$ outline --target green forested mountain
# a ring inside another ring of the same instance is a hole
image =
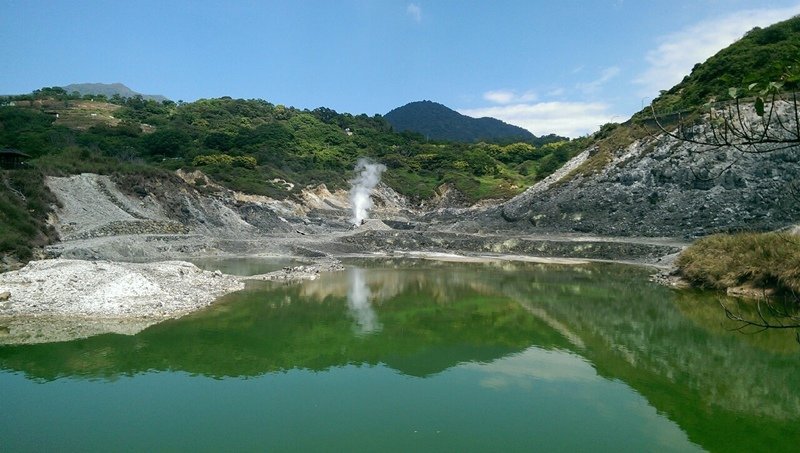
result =
[[[413,102],[397,108],[387,113],[384,117],[396,131],[409,131],[418,133],[432,140],[472,143],[482,141],[498,143],[525,142],[538,145],[567,139],[553,135],[538,137],[524,129],[493,118],[474,118],[463,115],[441,104],[426,100]]]
[[[168,99],[164,96],[160,95],[147,95],[138,93],[121,83],[113,83],[109,84],[101,83],[80,83],[67,85],[62,87],[67,93],[77,92],[83,95],[102,95],[108,98],[111,98],[116,95],[125,98],[131,98],[139,95],[146,100],[152,100],[160,102]]]

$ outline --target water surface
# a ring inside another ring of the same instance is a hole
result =
[[[206,257],[202,258],[195,258],[187,260],[204,270],[213,271],[219,270],[225,274],[241,276],[246,276],[263,274],[279,270],[285,267],[297,265],[297,261],[291,258],[277,257]]]
[[[358,261],[343,272],[299,284],[254,284],[204,311],[148,328],[135,336],[107,335],[62,343],[0,347],[0,439],[5,451],[191,450],[350,451],[699,451],[790,451],[800,442],[800,379],[797,372],[799,349],[790,332],[744,335],[729,331],[714,294],[673,291],[648,283],[646,269],[611,265],[560,266],[510,263],[486,265],[398,261]]]

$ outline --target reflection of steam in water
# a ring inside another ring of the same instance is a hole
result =
[[[357,333],[365,335],[373,333],[381,330],[382,326],[378,320],[377,315],[370,303],[371,292],[365,281],[364,270],[359,268],[352,268],[349,272],[349,287],[347,297],[347,302],[350,313],[354,318],[357,324]]]
[[[446,304],[458,299],[459,290],[469,290],[488,295],[501,293],[503,289],[503,281],[498,280],[494,273],[477,273],[467,270],[467,271],[446,267],[442,270],[427,268],[423,270],[404,268],[402,272],[384,269],[362,268],[358,270],[361,281],[368,285],[368,302],[373,303],[387,301],[403,293],[410,291],[422,291],[431,303]],[[319,279],[303,282],[299,292],[302,297],[322,303],[329,297],[340,298],[350,297],[353,277],[344,278],[338,273],[327,273],[321,275]]]

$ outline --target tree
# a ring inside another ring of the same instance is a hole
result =
[[[770,329],[796,329],[796,339],[800,343],[800,312],[798,311],[797,300],[785,299],[776,299],[769,296],[765,293],[762,298],[758,299],[755,306],[755,316],[751,310],[743,312],[742,307],[732,307],[721,301],[721,305],[727,318],[739,323],[735,330],[743,332],[751,330],[758,332]]]
[[[166,157],[176,157],[181,155],[183,147],[190,141],[189,135],[184,131],[177,129],[166,129],[154,132],[143,137],[143,145],[150,155],[158,155]]]
[[[786,95],[781,93],[782,83],[772,82],[754,96],[749,98],[741,98],[739,89],[730,88],[731,101],[722,103],[710,102],[704,106],[706,110],[705,114],[699,116],[677,117],[677,127],[673,130],[668,129],[651,106],[653,117],[661,132],[680,141],[699,145],[709,150],[727,147],[743,153],[765,153],[788,149],[800,145],[800,124],[798,110],[798,99],[796,91]],[[747,90],[759,89],[757,84],[751,84]]]
[[[798,111],[798,98],[797,91],[800,86],[800,61],[785,68],[778,81],[765,83],[750,83],[745,90],[732,86],[726,91],[730,99],[721,103],[712,98],[704,105],[699,115],[694,114],[684,115],[680,112],[672,118],[678,123],[674,130],[668,130],[664,123],[655,110],[656,101],[651,104],[652,116],[661,132],[681,141],[696,144],[710,150],[726,147],[732,148],[743,153],[766,153],[793,148],[800,145],[800,115]],[[756,28],[751,32],[756,34],[761,29]]]

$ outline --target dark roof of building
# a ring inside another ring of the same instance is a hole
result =
[[[6,148],[8,149],[0,149],[0,155],[14,155],[24,157],[29,157],[31,156],[27,154],[15,149],[10,149]]]

